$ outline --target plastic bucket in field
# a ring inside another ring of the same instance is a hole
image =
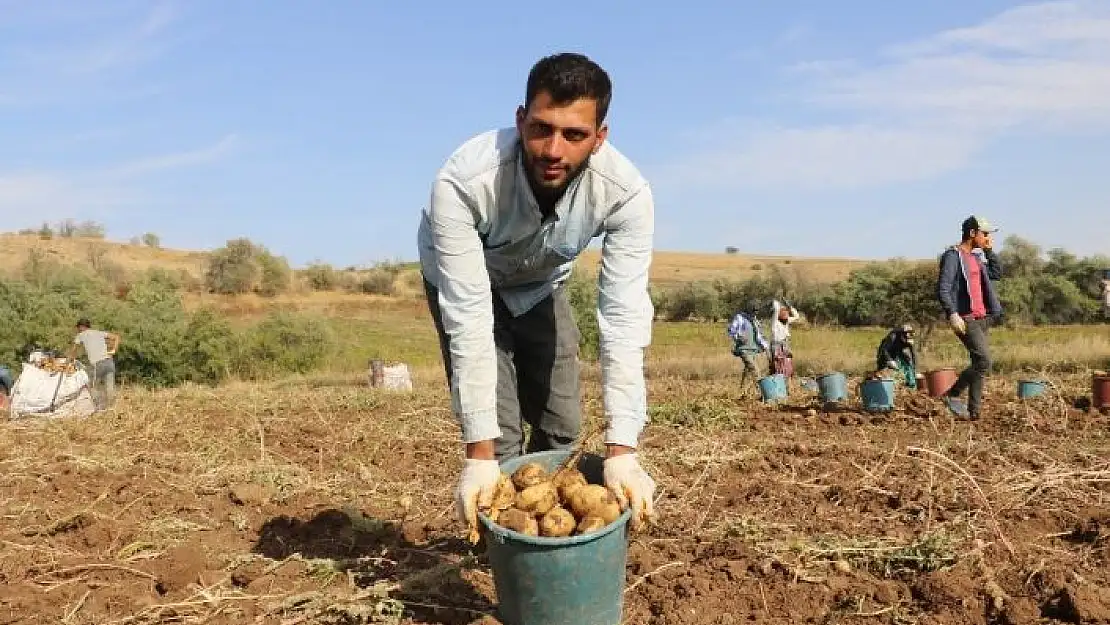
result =
[[[958,374],[954,368],[943,368],[926,372],[926,382],[928,390],[928,394],[933,397],[942,397],[954,385],[958,378]]]
[[[759,385],[763,401],[767,403],[773,403],[781,400],[787,398],[787,388],[786,377],[782,374],[775,374],[759,379]]]
[[[873,412],[889,411],[893,408],[894,400],[895,385],[893,380],[880,378],[866,380],[860,384],[860,393],[864,409]]]
[[[1100,410],[1110,408],[1110,375],[1093,374],[1092,379],[1092,392],[1093,408]]]
[[[833,372],[817,377],[817,383],[821,399],[826,403],[837,402],[841,401],[847,398],[847,378],[844,373],[837,372]]]
[[[566,624],[619,625],[622,619],[630,510],[625,510],[618,519],[599,532],[561,538],[527,536],[495,524],[485,514],[479,514],[498,598],[498,619],[506,625],[562,625]],[[569,455],[570,451],[545,451],[526,455],[502,462],[501,471],[510,474],[525,462],[538,462],[551,472]],[[597,455],[583,454],[577,466],[590,483],[603,484],[603,459]]]
[[[1017,396],[1021,399],[1028,399],[1042,395],[1046,389],[1046,383],[1038,380],[1019,380],[1017,384]]]

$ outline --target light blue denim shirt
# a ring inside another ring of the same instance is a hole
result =
[[[449,339],[452,364],[452,407],[460,422],[464,443],[500,437],[496,408],[497,362],[493,332],[492,290],[496,290],[513,316],[523,314],[548,296],[569,277],[574,260],[595,236],[603,236],[598,305],[604,406],[608,424],[605,442],[635,447],[647,419],[646,389],[643,370],[644,350],[650,342],[654,312],[647,287],[653,247],[654,204],[650,187],[634,165],[607,142],[592,156],[585,171],[572,182],[550,218],[544,221],[524,172],[517,129],[509,128],[483,133],[465,142],[451,155],[435,177],[429,207],[423,211],[418,236],[421,267],[425,278],[438,289],[444,327]]]

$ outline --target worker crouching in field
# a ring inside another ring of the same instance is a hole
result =
[[[972,215],[962,222],[962,242],[947,249],[941,256],[937,292],[937,296],[952,329],[968,351],[971,365],[965,369],[944,398],[949,408],[955,414],[976,420],[980,416],[984,378],[990,373],[991,363],[988,335],[990,325],[1002,315],[1002,306],[991,281],[1001,279],[1002,268],[998,255],[993,252],[992,232],[998,231],[988,222]],[[957,399],[966,389],[969,395],[966,407]]]
[[[637,454],[638,438],[648,418],[643,353],[650,340],[654,312],[647,285],[653,248],[654,204],[651,188],[631,161],[606,142],[608,128],[605,119],[611,96],[611,81],[603,69],[581,54],[559,54],[541,59],[528,74],[524,103],[516,111],[516,127],[486,132],[463,142],[435,175],[430,202],[420,221],[418,244],[427,302],[438,333],[454,412],[461,426],[466,458],[455,495],[460,518],[475,531],[478,508],[488,509],[501,474],[499,462],[530,452],[571,448],[581,428],[578,332],[565,286],[575,260],[595,236],[603,235],[597,304],[603,401],[607,420],[604,482],[624,510],[631,506],[634,529],[653,515],[654,480],[642,469]],[[526,423],[531,433],[525,444]]]
[[[750,376],[753,383],[759,378],[758,370],[755,359],[758,355],[768,351],[770,346],[764,337],[754,311],[755,307],[751,306],[746,310],[738,311],[731,320],[726,332],[733,341],[732,354],[741,359],[744,367],[740,385],[742,390],[746,390]]]
[[[911,389],[917,389],[917,378],[914,330],[911,325],[906,324],[900,327],[892,329],[882,340],[878,348],[876,359],[876,371],[880,373],[887,371],[902,375],[905,385]]]

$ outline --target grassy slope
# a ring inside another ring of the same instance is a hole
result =
[[[198,277],[202,274],[207,252],[149,248],[105,240],[56,238],[44,240],[32,235],[0,234],[0,267],[17,267],[25,260],[32,249],[39,249],[48,257],[65,263],[89,263],[91,255],[102,254],[104,260],[116,263],[130,271],[139,271],[154,267],[175,270],[185,270]],[[866,264],[865,260],[826,258],[799,258],[737,254],[689,253],[657,250],[653,263],[651,280],[659,286],[695,280],[738,279],[766,272],[773,264],[803,272],[807,278],[818,282],[833,281],[846,277],[850,269]],[[596,272],[600,252],[592,249],[584,253],[580,261],[583,268]]]

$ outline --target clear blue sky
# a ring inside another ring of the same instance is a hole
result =
[[[658,249],[719,251],[730,244],[752,253],[870,257],[930,257],[956,238],[959,221],[973,210],[1045,246],[1063,245],[1081,253],[1110,252],[1110,3],[1100,0],[1019,5],[995,0],[908,3],[873,0],[600,2],[589,12],[568,4],[254,0],[0,0],[0,214],[8,231],[66,217],[102,221],[116,240],[154,230],[169,247],[210,248],[244,235],[301,264],[317,258],[342,266],[392,258],[415,259],[416,224],[435,170],[460,142],[481,131],[511,124],[530,64],[546,53],[571,49],[591,55],[610,72],[615,85],[610,140],[639,165],[657,189]]]

